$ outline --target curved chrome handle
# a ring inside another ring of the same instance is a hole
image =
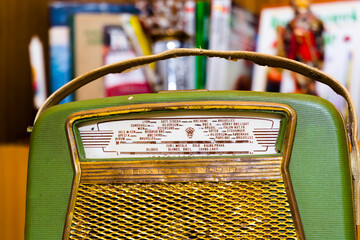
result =
[[[105,75],[112,73],[121,73],[127,71],[131,71],[132,69],[158,61],[173,58],[185,56],[197,56],[218,57],[231,60],[245,59],[264,66],[284,68],[301,74],[307,77],[325,84],[329,86],[337,93],[343,97],[347,101],[349,110],[348,122],[352,126],[348,128],[349,134],[357,137],[357,117],[355,112],[355,108],[349,93],[345,87],[335,79],[319,70],[299,62],[280,57],[255,52],[241,51],[221,51],[197,49],[181,49],[181,48],[163,52],[158,54],[147,56],[138,57],[113,64],[101,67],[78,77],[69,82],[52,94],[45,102],[36,115],[35,122],[42,112],[48,108],[57,104],[67,96],[83,86]]]

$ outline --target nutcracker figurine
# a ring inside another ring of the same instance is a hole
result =
[[[295,16],[286,26],[283,36],[283,44],[285,57],[302,62],[313,67],[322,68],[324,60],[324,45],[323,36],[324,27],[323,22],[314,15],[310,9],[310,0],[292,0],[292,4],[295,12]],[[316,95],[315,81],[299,75],[293,72],[292,77],[294,78],[295,90],[296,93],[303,93]]]
[[[287,27],[278,26],[277,31],[277,55],[295,60],[296,60],[311,66],[321,69],[324,61],[324,43],[323,38],[324,26],[322,21],[313,14],[310,8],[310,0],[291,0],[295,15],[293,19],[285,26]],[[295,93],[303,93],[317,95],[314,81],[305,77],[295,73],[291,73],[294,80]],[[279,69],[269,69],[268,76],[267,91],[279,91],[282,75]]]

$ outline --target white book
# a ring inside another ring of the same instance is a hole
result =
[[[229,48],[230,27],[231,5],[231,0],[213,0],[211,6],[210,30],[209,43],[209,49],[216,50],[228,50]],[[207,62],[207,73],[206,88],[210,90],[225,90],[226,86],[227,74],[227,60],[223,59],[215,58],[209,58]]]

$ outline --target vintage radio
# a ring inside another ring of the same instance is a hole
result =
[[[196,49],[178,49],[151,56],[142,57],[103,67],[75,79],[50,97],[39,112],[32,130],[28,178],[26,226],[26,239],[245,239],[353,239],[357,238],[358,212],[358,169],[357,123],[354,106],[347,90],[333,79],[320,71],[297,62],[278,57],[248,52],[224,52]],[[230,91],[174,91],[81,101],[55,106],[64,97],[83,85],[108,73],[120,72],[156,61],[190,55],[199,55],[225,58],[231,60],[246,59],[259,64],[288,69],[327,84],[344,97],[348,104],[346,123],[337,109],[329,102],[318,97],[300,94]]]

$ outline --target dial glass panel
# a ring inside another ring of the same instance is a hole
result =
[[[260,155],[277,154],[276,144],[282,120],[285,116],[281,114],[257,113],[236,113],[210,112],[204,113],[160,114],[144,114],[136,118],[128,116],[127,117],[91,120],[77,124],[77,125],[86,159],[110,158],[167,157],[186,157],[219,156]]]

